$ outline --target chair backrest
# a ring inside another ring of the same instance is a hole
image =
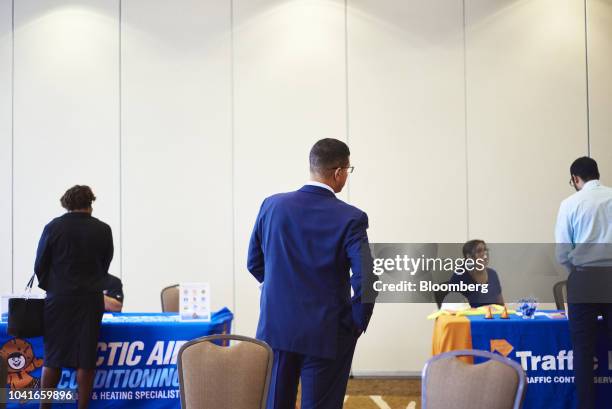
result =
[[[434,293],[435,300],[439,310],[443,304],[448,303],[468,303],[467,298],[462,294],[458,292],[438,291]]]
[[[471,350],[460,350],[443,353],[430,358],[425,365],[422,374],[422,409],[446,409],[451,407],[455,409],[517,409],[521,407],[526,385],[525,373],[520,365],[511,359],[487,351]],[[476,364],[469,364],[457,359],[461,356],[472,356],[486,358],[487,362]]]
[[[4,393],[6,396],[1,396],[0,403],[0,409],[6,408],[6,401],[7,396],[6,395],[8,389],[2,389],[6,388],[8,373],[8,365],[6,361],[2,355],[0,355],[0,389],[0,393]]]
[[[445,297],[447,296],[449,292],[445,290],[445,291],[439,290],[441,291],[435,291],[434,294],[434,299],[437,305],[437,306],[439,310],[444,302]],[[447,282],[443,283],[445,284],[449,283]]]
[[[179,377],[182,409],[265,409],[273,361],[273,350],[264,342],[251,338],[235,335],[213,335],[194,340],[183,345],[179,351],[178,358]],[[227,341],[236,340],[240,342],[231,346],[220,346],[212,341]]]
[[[161,298],[162,312],[179,312],[179,285],[177,284],[163,288],[161,292]]]
[[[565,310],[565,305],[567,298],[567,280],[561,281],[556,283],[553,287],[553,293],[555,301],[556,307],[559,310]]]

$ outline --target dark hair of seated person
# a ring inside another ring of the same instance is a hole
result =
[[[468,241],[463,245],[462,250],[463,255],[465,258],[469,257],[473,257],[476,251],[477,247],[481,244],[486,245],[486,244],[484,240],[476,239],[473,240]]]

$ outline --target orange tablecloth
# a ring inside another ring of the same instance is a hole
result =
[[[435,320],[432,342],[432,355],[435,355],[453,350],[472,349],[472,342],[470,320],[464,316],[440,316]],[[471,364],[473,361],[471,357],[460,358]]]

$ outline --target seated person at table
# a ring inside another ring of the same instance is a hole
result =
[[[468,285],[483,284],[487,284],[486,292],[480,291],[463,291],[462,293],[467,299],[471,307],[475,308],[486,305],[493,304],[497,304],[504,305],[501,286],[498,276],[495,270],[487,267],[489,259],[486,244],[483,240],[470,240],[464,244],[462,251],[465,259],[481,260],[481,263],[476,263],[476,268],[462,274],[454,273],[449,282],[453,284],[459,284],[462,282]],[[480,269],[478,264],[483,265]]]
[[[118,277],[108,274],[108,278],[106,280],[104,284],[104,307],[105,311],[110,312],[121,312],[123,304],[124,296],[122,289],[122,282]]]

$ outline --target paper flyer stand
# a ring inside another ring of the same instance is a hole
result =
[[[210,287],[209,283],[179,283],[179,303],[180,319],[183,321],[196,321],[211,322],[211,317],[210,292]]]

